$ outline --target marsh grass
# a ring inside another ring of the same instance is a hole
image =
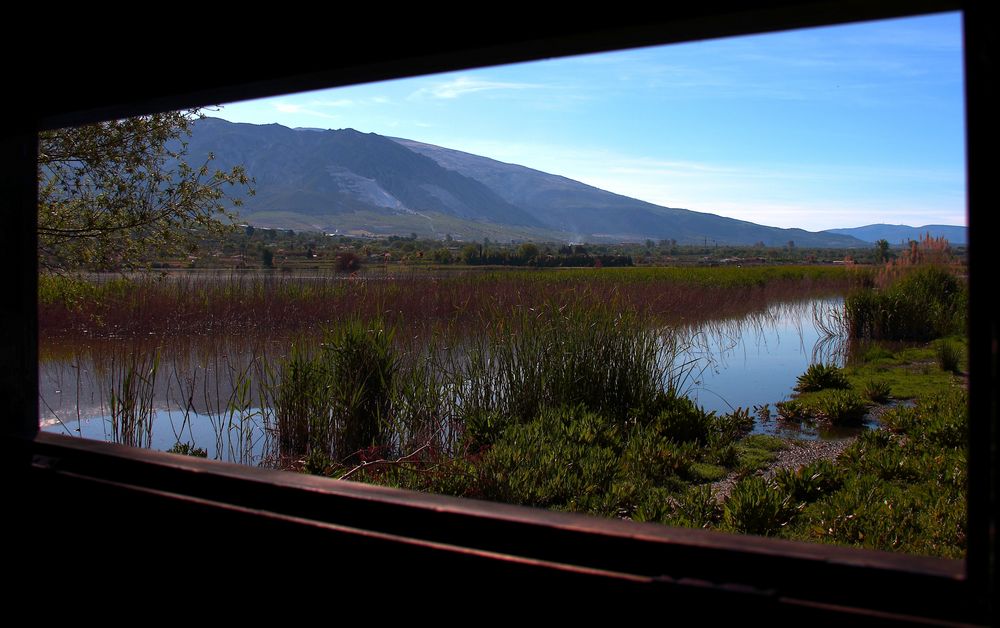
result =
[[[968,299],[966,287],[948,267],[934,265],[913,267],[882,287],[867,287],[854,292],[845,299],[845,311],[850,336],[856,338],[886,340],[928,340],[964,331]]]
[[[938,364],[942,370],[956,374],[963,372],[963,367],[965,360],[960,347],[957,343],[949,339],[940,339],[935,345],[935,351]]]
[[[275,401],[274,412],[280,450],[285,457],[311,455],[314,467],[322,456],[348,461],[357,458],[365,449],[388,445],[388,422],[392,411],[399,360],[393,341],[394,330],[379,319],[368,321],[351,319],[329,328],[318,346],[294,346],[289,356],[279,364],[280,376],[271,377],[272,396]]]
[[[521,422],[531,420],[544,408],[578,404],[589,410],[609,415],[619,422],[627,421],[631,413],[651,409],[663,390],[671,387],[672,357],[675,353],[672,336],[651,326],[640,317],[612,304],[600,306],[561,305],[549,302],[535,308],[519,308],[507,316],[494,316],[481,334],[469,340],[464,362],[458,369],[462,413],[471,418],[479,440],[484,442],[506,427],[502,422]]]
[[[389,274],[364,274],[348,277],[334,273],[292,274],[269,272],[233,272],[104,279],[44,275],[40,278],[39,323],[42,336],[120,336],[216,334],[239,329],[242,334],[271,335],[300,333],[352,317],[364,320],[378,317],[409,330],[447,324],[476,328],[491,314],[536,306],[550,300],[560,302],[583,300],[597,305],[614,301],[663,325],[682,325],[694,320],[723,320],[741,317],[776,301],[841,294],[858,281],[859,274],[848,269],[813,266],[782,266],[746,268],[637,268],[520,270],[438,273],[401,268]]]
[[[110,374],[109,407],[112,441],[133,447],[148,448],[151,443],[155,407],[153,402],[157,372],[159,367],[159,352],[150,353],[128,351],[112,357],[110,365]]]
[[[607,269],[410,277],[413,281],[243,276],[231,281],[171,280],[164,283],[46,286],[47,330],[86,329],[97,335],[142,335],[152,329],[175,334],[186,325],[200,333],[238,329],[248,337],[274,332],[295,338],[292,348],[219,363],[220,350],[205,350],[203,379],[174,374],[188,414],[199,392],[217,429],[217,451],[274,451],[275,465],[334,477],[433,492],[643,520],[950,556],[964,553],[964,448],[968,419],[961,402],[929,397],[914,409],[898,408],[883,417],[887,430],[864,433],[837,464],[819,463],[764,479],[758,476],[786,445],[778,438],[750,435],[754,417],[742,408],[721,416],[705,412],[682,396],[686,373],[674,365],[680,342],[666,321],[738,316],[783,294],[827,291],[843,278],[794,270],[753,274],[720,269]],[[896,374],[912,366],[911,378],[939,388],[955,378],[937,370],[933,347],[873,349],[847,372],[849,382],[873,400],[863,381],[877,381],[901,398],[911,391]],[[137,352],[114,363],[119,442],[149,446],[150,391],[161,368]],[[807,397],[777,404],[782,416],[854,416],[860,394],[826,389],[810,394],[828,404],[825,411]],[[723,504],[709,484],[733,473],[743,477]],[[200,449],[177,434],[178,452],[193,453]],[[180,302],[180,312],[161,312]]]

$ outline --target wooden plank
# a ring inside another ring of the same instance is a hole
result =
[[[710,589],[754,592],[758,595],[849,608],[961,621],[969,621],[971,610],[963,603],[964,567],[963,562],[686,529],[564,513],[434,495],[278,471],[262,470],[45,433],[28,443],[35,460],[33,476],[134,486],[134,490],[153,491],[293,520],[452,547],[484,555],[509,556],[536,564],[571,566],[582,573],[616,574],[622,577],[677,583],[697,582]],[[884,588],[887,582],[906,594],[889,595]],[[270,547],[272,540],[257,538],[246,542]]]

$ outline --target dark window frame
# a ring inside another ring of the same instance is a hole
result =
[[[175,82],[86,87],[99,73],[86,71],[54,87],[27,74],[19,85],[30,98],[2,135],[0,193],[11,205],[8,245],[14,297],[1,305],[5,355],[0,384],[11,404],[3,429],[4,457],[13,489],[11,507],[19,513],[7,537],[15,541],[60,532],[55,518],[85,514],[108,528],[126,520],[135,525],[107,542],[140,543],[150,531],[180,534],[187,546],[224,554],[239,566],[243,559],[218,546],[217,537],[182,531],[193,522],[234,537],[326,556],[334,563],[346,556],[359,561],[348,584],[379,577],[412,585],[412,573],[403,580],[370,558],[407,557],[451,568],[453,586],[469,585],[468,578],[515,578],[520,583],[571,584],[579,590],[618,591],[637,601],[669,600],[683,608],[706,604],[735,613],[775,613],[784,618],[827,618],[848,614],[873,621],[953,621],[989,623],[996,613],[990,594],[995,590],[996,382],[996,317],[986,301],[995,261],[985,254],[990,176],[985,157],[999,139],[989,97],[995,82],[996,24],[986,2],[813,2],[788,1],[718,2],[642,19],[615,16],[565,21],[543,20],[528,25],[500,17],[497,28],[472,36],[438,31],[422,38],[397,33],[408,50],[374,45],[338,48],[341,58],[275,63],[251,55],[250,68],[170,76]],[[964,11],[971,286],[971,415],[987,420],[971,420],[968,559],[949,561],[601,519],[374,487],[183,458],[37,432],[37,280],[35,232],[37,131],[148,112],[354,83],[562,55],[948,10]],[[17,569],[32,576],[45,572],[46,558],[121,562],[125,552],[40,545]],[[141,66],[126,61],[115,77],[140,75]]]

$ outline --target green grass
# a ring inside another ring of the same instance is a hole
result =
[[[780,438],[773,436],[756,434],[748,436],[736,444],[737,457],[736,468],[743,473],[749,473],[766,468],[772,462],[776,459],[776,452],[786,449],[788,445]]]
[[[825,421],[835,425],[860,425],[871,405],[886,403],[890,398],[899,400],[920,399],[963,384],[955,371],[943,369],[939,358],[942,346],[947,345],[958,361],[962,361],[967,353],[967,339],[958,335],[927,343],[902,343],[870,342],[854,349],[848,365],[841,369],[836,367],[813,365],[798,379],[800,392],[794,398],[776,403],[779,415],[790,421]]]
[[[393,345],[393,329],[377,319],[370,321],[349,320],[328,329],[319,348],[297,348],[279,365],[280,379],[273,385],[274,411],[281,452],[286,457],[309,455],[312,467],[324,467],[323,456],[339,459],[356,456],[366,448],[384,446],[388,443],[387,423],[392,411],[399,360]]]
[[[955,386],[958,381],[953,373],[940,368],[934,343],[911,346],[899,347],[894,350],[887,345],[866,348],[845,370],[849,381],[854,389],[863,390],[867,382],[877,381],[890,389],[892,397],[899,399],[911,399],[920,398]],[[967,339],[963,337],[951,340],[961,353],[967,352]]]
[[[967,396],[961,389],[924,398],[915,408],[899,407],[885,414],[884,420],[889,429],[866,433],[841,456],[839,475],[843,483],[837,489],[827,492],[804,508],[785,534],[790,538],[827,542],[919,554],[961,558],[965,551],[965,491],[967,486],[965,445],[968,427]]]

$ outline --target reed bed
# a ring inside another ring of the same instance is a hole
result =
[[[145,335],[170,335],[255,334],[261,336],[299,333],[351,317],[366,319],[379,318],[411,330],[431,330],[443,323],[467,327],[479,325],[486,314],[536,306],[548,300],[584,299],[597,304],[614,301],[665,326],[706,320],[737,318],[775,301],[841,293],[859,281],[859,273],[849,268],[790,266],[742,268],[647,268],[559,269],[440,273],[412,270],[393,275],[290,275],[279,273],[234,273],[217,276],[142,277],[101,282],[54,276],[40,277],[39,324],[43,337],[135,337]]]
[[[865,287],[850,294],[845,301],[845,314],[850,337],[871,340],[896,340],[925,341],[945,336],[964,333],[968,306],[968,288],[949,267],[939,265],[913,266],[897,276],[890,282],[881,286]]]

